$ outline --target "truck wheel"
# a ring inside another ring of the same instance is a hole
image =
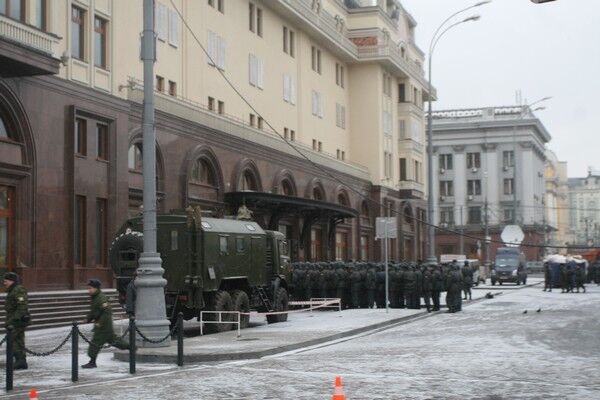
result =
[[[213,311],[232,311],[232,301],[231,297],[229,293],[225,291],[220,290],[215,293],[214,298]],[[227,331],[231,329],[231,324],[227,323],[212,324],[207,324],[206,330],[210,332],[220,332]],[[218,321],[218,314],[208,314],[206,320],[211,321]],[[221,318],[222,321],[227,321],[231,320],[231,315],[223,314]]]
[[[249,300],[248,296],[245,291],[239,290],[232,290],[231,295],[232,307],[233,311],[238,311],[241,313],[249,313]],[[248,328],[249,323],[249,315],[240,315],[240,329]],[[232,324],[232,328],[236,327]]]
[[[288,294],[286,289],[280,287],[275,294],[275,297],[273,303],[274,311],[288,311]],[[288,315],[287,313],[284,314],[267,315],[267,322],[270,323],[283,322],[287,321]]]
[[[496,282],[495,280],[491,280],[491,285],[494,286],[495,286]]]

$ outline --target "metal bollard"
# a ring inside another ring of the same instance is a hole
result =
[[[184,356],[183,351],[184,351],[183,344],[183,333],[184,335],[183,328],[183,313],[180,312],[178,315],[177,322],[177,365],[179,366],[183,366],[184,362],[183,357]]]
[[[130,315],[129,322],[129,370],[130,374],[136,374],[136,340],[135,321],[134,317]]]
[[[72,374],[71,378],[72,382],[78,382],[78,374],[79,362],[78,357],[79,351],[78,346],[79,340],[78,329],[78,325],[77,321],[73,321],[72,325],[71,340],[72,361],[71,370]]]
[[[7,327],[6,332],[7,337],[6,342],[6,391],[10,391],[13,390],[13,371],[14,373],[13,366],[14,368],[13,361],[13,338],[12,329],[9,327]]]

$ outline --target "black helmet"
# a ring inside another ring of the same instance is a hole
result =
[[[88,286],[98,289],[101,287],[101,282],[97,279],[90,279],[88,282]]]
[[[4,280],[9,280],[15,282],[19,281],[18,280],[18,276],[16,273],[12,272],[6,272],[4,275]]]

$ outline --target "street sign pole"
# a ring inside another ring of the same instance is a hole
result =
[[[385,258],[385,297],[386,313],[389,313],[389,285],[388,262],[388,224],[386,221],[385,228],[384,250]]]

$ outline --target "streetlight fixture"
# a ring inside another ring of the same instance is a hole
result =
[[[451,29],[461,24],[469,22],[475,22],[480,19],[480,15],[474,15],[445,27],[448,22],[458,15],[469,10],[491,3],[493,0],[487,0],[478,2],[471,6],[460,10],[454,13],[444,20],[436,30],[431,40],[429,48],[428,71],[428,130],[427,134],[428,152],[428,205],[427,210],[428,232],[428,262],[436,262],[435,249],[435,228],[433,225],[434,206],[433,199],[433,140],[432,117],[432,59],[434,50],[441,37]]]

